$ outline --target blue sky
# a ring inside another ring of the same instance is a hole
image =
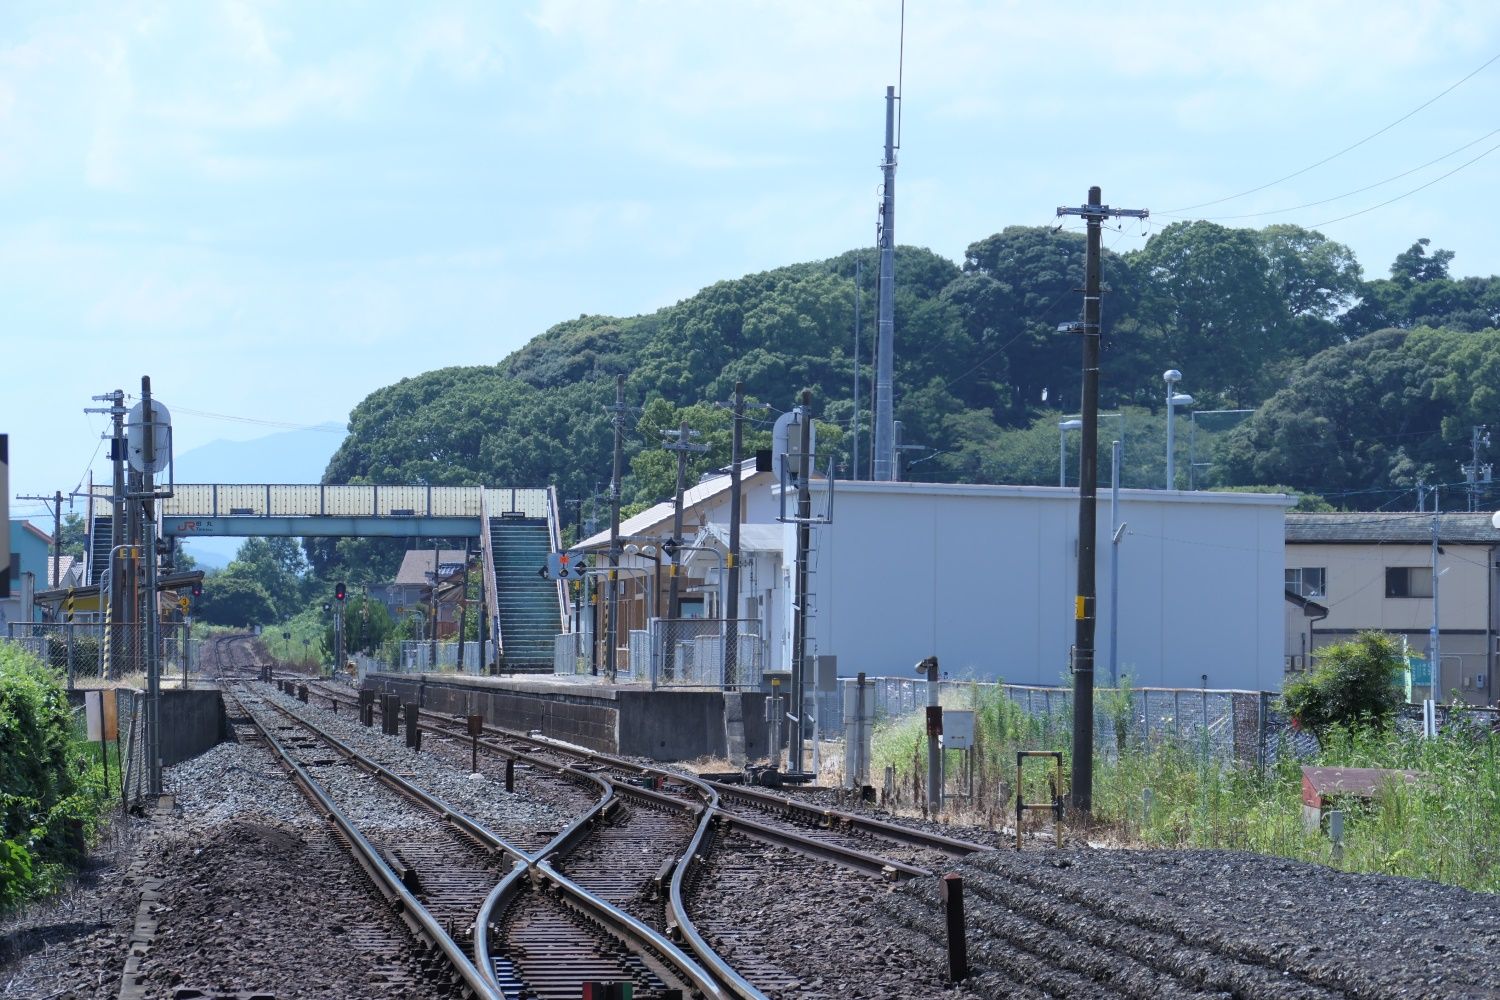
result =
[[[554,322],[584,313],[632,314],[673,303],[712,281],[873,243],[885,86],[897,77],[899,2],[544,2],[525,3],[167,2],[0,3],[0,342],[6,359],[0,430],[10,433],[12,494],[70,490],[89,466],[104,419],[81,414],[93,393],[137,388],[144,373],[174,412],[178,449],[274,432],[279,424],[340,423],[369,391],[437,366],[494,363]],[[1473,2],[1042,4],[908,0],[897,236],[958,260],[967,244],[1010,224],[1043,224],[1098,183],[1111,204],[1152,209],[1152,224],[1106,235],[1123,252],[1175,217],[1167,211],[1267,187],[1198,211],[1211,218],[1276,211],[1374,184],[1479,139],[1467,150],[1397,181],[1310,209],[1224,221],[1232,225],[1319,224],[1399,196],[1493,147],[1499,61],[1394,128],[1314,170],[1270,184],[1387,126],[1500,53],[1500,4]],[[1352,247],[1371,276],[1420,235],[1457,252],[1456,273],[1500,273],[1500,250],[1486,206],[1500,179],[1500,151],[1409,197],[1321,229]]]

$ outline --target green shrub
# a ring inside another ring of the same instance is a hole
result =
[[[52,887],[65,868],[79,860],[103,799],[102,769],[94,767],[74,729],[73,717],[57,672],[15,645],[0,643],[0,907],[6,907]]]
[[[1390,636],[1368,630],[1352,640],[1325,647],[1317,653],[1313,672],[1287,683],[1282,698],[1283,708],[1297,727],[1310,730],[1322,745],[1331,727],[1385,729],[1394,717],[1402,701],[1399,677],[1405,663],[1401,650]]]

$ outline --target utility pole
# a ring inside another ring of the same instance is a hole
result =
[[[1439,703],[1441,689],[1440,668],[1441,661],[1440,650],[1439,587],[1439,556],[1441,551],[1439,541],[1439,524],[1440,518],[1435,510],[1432,520],[1431,534],[1432,620],[1430,630],[1430,674],[1429,697],[1435,706]]]
[[[437,639],[439,610],[438,593],[440,578],[440,566],[439,541],[435,539],[433,543],[433,566],[430,607],[429,663],[430,669],[435,671],[437,667]]]
[[[624,402],[625,375],[621,374],[616,378],[616,396],[614,406],[606,408],[612,415],[614,433],[612,478],[610,484],[611,515],[606,627],[603,631],[606,644],[606,666],[608,679],[613,683],[617,676],[617,643],[615,633],[617,626],[619,596],[618,585],[618,570],[621,551],[619,539],[622,464],[623,458],[623,420],[626,409]],[[597,676],[596,664],[591,671]]]
[[[147,715],[147,758],[150,791],[154,796],[162,794],[161,707],[160,666],[160,621],[157,588],[157,568],[154,471],[158,460],[155,438],[155,416],[149,375],[141,378],[142,460],[140,478],[141,487],[138,494],[145,563],[145,611],[144,620],[145,662],[148,684]]]
[[[800,774],[803,769],[803,723],[806,664],[808,587],[808,564],[810,553],[811,509],[810,481],[811,461],[811,390],[803,390],[799,416],[800,428],[800,451],[797,476],[797,555],[792,647],[792,682],[790,713],[795,719],[791,730],[790,749],[791,770]]]
[[[126,478],[125,473],[126,447],[124,421],[126,413],[123,389],[91,397],[94,402],[107,402],[110,406],[85,408],[84,412],[109,415],[112,419],[109,456],[112,464],[111,511],[111,546],[116,547],[126,542],[125,532]],[[111,648],[118,649],[119,644],[115,641],[119,626],[127,621],[122,569],[123,558],[118,568],[115,559],[111,559],[104,570],[110,575],[97,574],[101,590],[109,592],[106,614],[105,657],[113,674],[121,673],[115,667],[119,660],[110,655]],[[90,524],[91,543],[95,524]]]
[[[1478,509],[1478,496],[1481,483],[1487,488],[1492,481],[1492,466],[1488,464],[1480,465],[1480,448],[1490,445],[1490,437],[1486,425],[1471,426],[1471,462],[1460,467],[1465,476],[1468,490],[1468,511],[1473,512]]]
[[[16,495],[15,500],[38,501],[46,505],[54,520],[52,570],[49,574],[52,588],[57,588],[60,582],[61,536],[61,505],[63,497],[59,490],[51,497],[36,495]]]
[[[708,445],[693,444],[691,439],[700,435],[691,429],[684,420],[677,431],[664,431],[664,449],[676,453],[677,469],[672,536],[672,540],[679,549],[683,545],[682,530],[684,496],[686,485],[686,469],[689,454],[708,452]],[[668,618],[674,620],[680,618],[680,599],[679,592],[680,580],[679,565],[681,558],[675,550],[671,555],[672,560],[669,571]]]
[[[457,648],[457,668],[460,673],[464,672],[465,634],[467,621],[469,570],[471,558],[471,551],[467,539],[465,543],[459,614]]]
[[[731,477],[729,550],[727,564],[725,624],[726,647],[724,657],[723,685],[726,690],[739,684],[737,656],[738,649],[740,524],[741,520],[742,488],[740,473],[744,408],[744,389],[742,381],[736,381],[734,390],[730,477]],[[856,348],[856,394],[855,419],[857,424],[857,352]],[[857,457],[857,445],[854,452]]]
[[[1070,799],[1073,808],[1085,814],[1091,811],[1092,788],[1094,657],[1096,616],[1095,546],[1096,538],[1098,396],[1101,324],[1101,279],[1100,275],[1101,231],[1103,219],[1115,217],[1147,218],[1147,210],[1113,209],[1102,203],[1100,187],[1090,187],[1087,204],[1078,208],[1058,207],[1057,216],[1080,215],[1087,223],[1087,247],[1082,334],[1082,381],[1079,534],[1075,618],[1072,767]]]
[[[878,338],[875,401],[876,410],[874,434],[873,480],[885,482],[894,480],[895,460],[893,414],[894,269],[895,107],[896,101],[895,88],[888,85],[886,93],[885,152],[883,164],[882,203],[879,230]]]

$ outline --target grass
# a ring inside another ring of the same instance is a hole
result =
[[[1487,892],[1500,892],[1500,735],[1469,726],[1460,717],[1433,739],[1395,731],[1333,730],[1313,759],[1298,760],[1289,752],[1262,771],[1251,765],[1221,763],[1190,741],[1096,748],[1091,840],[1137,847],[1238,849],[1330,865],[1346,870],[1424,878]],[[977,687],[954,706],[976,709],[975,797],[957,808],[963,818],[994,826],[1012,821],[1015,801],[1015,750],[1055,750],[1064,754],[1064,783],[1069,774],[1071,719],[1030,716],[993,688]],[[1425,775],[1418,784],[1388,784],[1368,802],[1347,801],[1343,853],[1337,860],[1327,833],[1303,830],[1300,769],[1304,765],[1412,769]],[[873,742],[874,780],[878,787],[886,765],[896,768],[897,805],[913,808],[924,799],[927,740],[920,714],[878,724]],[[1026,802],[1049,801],[1052,765],[1028,764],[1024,780]],[[1101,692],[1099,709],[1107,712],[1110,694]],[[949,756],[950,771],[957,770],[957,752]],[[1144,805],[1146,789],[1152,793],[1149,814]],[[949,790],[956,790],[957,776],[950,774]]]

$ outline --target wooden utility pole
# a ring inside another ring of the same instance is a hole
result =
[[[1086,219],[1087,233],[1083,323],[1068,325],[1082,335],[1082,374],[1079,532],[1075,618],[1072,767],[1070,799],[1073,808],[1085,814],[1091,810],[1092,784],[1094,660],[1096,621],[1096,581],[1095,552],[1096,538],[1098,398],[1101,316],[1101,231],[1103,219],[1114,217],[1147,218],[1147,210],[1114,209],[1102,203],[1100,187],[1090,187],[1087,204],[1078,208],[1058,207],[1057,216],[1078,215]]]

